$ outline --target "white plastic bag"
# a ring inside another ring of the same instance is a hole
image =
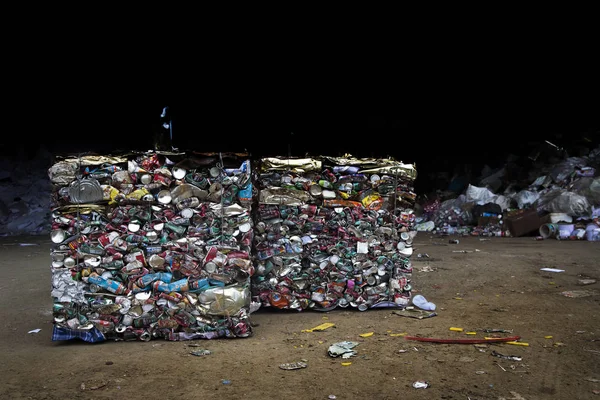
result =
[[[470,184],[469,185],[466,191],[466,198],[467,202],[474,202],[481,205],[486,203],[491,202],[491,200],[495,195],[488,189],[484,187],[477,187]]]

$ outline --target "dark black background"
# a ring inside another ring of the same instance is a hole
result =
[[[54,153],[101,152],[154,149],[158,140],[162,140],[163,147],[198,151],[247,152],[255,157],[270,156],[341,155],[348,153],[360,157],[381,157],[390,156],[408,163],[438,165],[486,161],[490,163],[503,162],[507,154],[529,150],[546,139],[563,147],[580,142],[583,137],[595,139],[598,135],[600,113],[596,120],[568,115],[555,115],[553,108],[547,111],[499,108],[497,104],[489,109],[470,105],[463,108],[458,105],[410,105],[397,111],[369,109],[361,110],[357,107],[331,106],[289,103],[289,107],[273,102],[250,104],[246,106],[194,102],[177,104],[132,101],[128,102],[108,101],[104,103],[67,105],[50,118],[38,141]],[[171,123],[171,132],[162,128],[161,124],[167,121]],[[167,119],[160,118],[163,108],[167,106]]]

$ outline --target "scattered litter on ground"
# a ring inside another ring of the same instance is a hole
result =
[[[319,325],[313,328],[309,329],[302,330],[301,332],[307,332],[322,331],[331,327],[335,326],[335,324],[327,322]]]
[[[206,349],[201,349],[203,350],[199,350],[190,352],[191,355],[197,356],[201,356],[210,355],[211,353],[211,351]]]
[[[506,342],[506,344],[522,346],[529,346],[529,343],[523,342],[513,341],[509,341],[511,342]]]
[[[352,349],[360,344],[359,342],[347,341],[341,341],[343,342],[338,342],[331,345],[328,350],[328,355],[335,358],[340,356],[345,359],[349,358],[356,355],[356,352]]]
[[[549,272],[555,272],[557,273],[561,272],[565,272],[566,271],[562,269],[550,268],[542,268],[539,270]]]
[[[413,309],[405,309],[401,310],[396,310],[392,312],[392,313],[400,316],[421,319],[429,318],[437,316],[437,313],[435,312],[425,310]]]
[[[305,368],[309,365],[308,364],[304,362],[300,361],[296,362],[280,364],[279,367],[280,369],[287,370],[293,370]]]
[[[80,388],[82,391],[87,390],[95,390],[100,389],[106,386],[107,384],[107,382],[103,382],[96,384],[93,385],[88,387],[84,382],[82,384],[81,382]]]
[[[560,293],[562,295],[566,297],[573,298],[578,298],[592,296],[597,295],[600,293],[598,291],[594,290],[570,290],[568,291],[564,291]]]
[[[596,279],[579,279],[578,281],[578,285],[585,286],[583,285],[588,285],[596,283]]]
[[[413,383],[413,387],[417,389],[424,388],[426,388],[430,387],[430,386],[429,382],[425,381],[416,381]]]
[[[493,350],[491,353],[492,356],[504,359],[516,361],[522,361],[522,357],[510,355],[504,355]]]
[[[513,330],[502,329],[494,328],[485,328],[487,329],[482,329],[483,332],[488,333],[513,333]]]
[[[438,343],[453,344],[469,344],[486,343],[505,342],[516,341],[520,339],[520,336],[507,337],[503,338],[494,338],[472,339],[448,339],[432,338],[428,338],[413,336],[405,336],[405,340],[414,340],[424,342]]]

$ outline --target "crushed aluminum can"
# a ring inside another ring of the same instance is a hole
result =
[[[211,350],[203,349],[201,350],[191,351],[190,354],[196,356],[203,356],[212,354]]]
[[[280,364],[279,367],[280,369],[287,370],[293,370],[305,368],[309,365],[308,364],[304,362],[300,361],[296,362]]]
[[[342,358],[346,359],[356,355],[356,353],[353,349],[360,344],[359,342],[349,341],[341,341],[343,342],[338,342],[331,345],[328,349],[328,355],[333,358],[341,356]]]
[[[504,355],[493,350],[491,353],[492,356],[504,359],[515,361],[522,361],[522,357],[518,356],[508,355]]]
[[[421,381],[415,381],[412,385],[413,387],[417,389],[426,388],[430,387],[430,386],[429,382],[420,380]]]

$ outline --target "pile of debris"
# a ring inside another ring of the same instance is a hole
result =
[[[561,156],[547,159],[553,163],[545,163],[535,158],[534,168],[521,174],[523,178],[519,181],[507,182],[507,171],[514,169],[517,162],[513,156],[509,157],[507,164],[496,171],[484,171],[483,178],[474,185],[470,183],[463,193],[455,197],[443,198],[449,194],[440,192],[439,198],[422,199],[421,206],[423,212],[417,219],[416,230],[443,234],[456,234],[486,236],[516,236],[539,235],[540,226],[548,223],[561,225],[557,231],[563,232],[550,237],[578,239],[598,240],[595,227],[600,228],[598,220],[600,216],[600,145],[583,156],[569,157],[559,148]]]

